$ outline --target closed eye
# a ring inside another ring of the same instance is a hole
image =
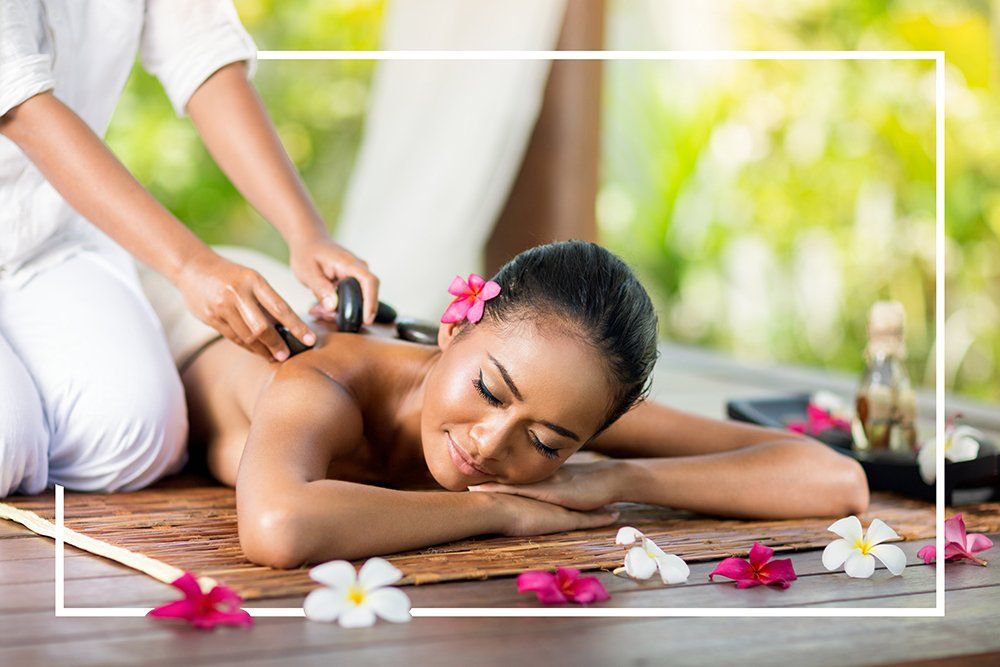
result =
[[[481,396],[491,405],[497,407],[501,406],[502,402],[487,389],[483,380],[482,371],[480,371],[479,377],[473,380],[473,385]]]
[[[499,407],[503,405],[502,401],[492,394],[486,386],[482,374],[481,370],[479,377],[475,378],[472,383],[477,392],[491,405],[495,407]],[[534,433],[529,431],[529,438],[533,447],[544,456],[551,459],[556,459],[559,455],[557,449],[545,445]]]
[[[558,458],[558,450],[547,446],[539,440],[533,432],[528,432],[533,446],[542,454],[548,458],[553,459]]]

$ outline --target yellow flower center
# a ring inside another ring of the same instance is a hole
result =
[[[363,590],[356,586],[351,588],[348,592],[347,597],[352,603],[356,605],[360,605],[364,601],[365,595]]]
[[[863,555],[869,555],[872,545],[867,542],[863,540],[859,540],[855,542],[855,548],[859,550]]]

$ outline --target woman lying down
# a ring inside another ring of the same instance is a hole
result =
[[[644,399],[657,355],[657,318],[646,291],[622,260],[595,244],[575,241],[537,247],[514,257],[494,278],[500,293],[490,286],[463,320],[440,325],[437,347],[398,340],[376,326],[363,335],[324,331],[316,347],[278,366],[223,339],[208,346],[184,372],[193,442],[206,443],[208,467],[219,480],[236,487],[240,541],[248,559],[284,569],[337,558],[351,559],[417,548],[481,534],[525,536],[609,525],[617,519],[608,504],[628,500],[739,518],[787,518],[858,513],[868,506],[868,488],[859,464],[815,441],[791,433],[695,416]],[[590,462],[565,463],[579,449],[612,457]]]

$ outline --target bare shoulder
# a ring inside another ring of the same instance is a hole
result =
[[[363,421],[361,409],[344,373],[332,372],[320,355],[302,354],[280,365],[261,391],[254,407],[247,447],[248,452],[278,448],[291,459],[296,459],[312,472],[322,474],[331,460],[350,452],[363,441]]]

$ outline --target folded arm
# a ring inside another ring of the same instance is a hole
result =
[[[588,449],[613,456],[616,460],[566,465],[548,480],[526,486],[482,485],[482,490],[513,493],[582,510],[617,501],[642,502],[737,518],[792,518],[816,516],[840,516],[865,511],[869,496],[865,474],[857,462],[812,439],[789,432],[697,416],[652,402],[641,403],[588,445]]]
[[[580,512],[529,499],[463,492],[401,491],[326,478],[331,461],[352,451],[363,439],[362,416],[349,391],[309,363],[305,354],[284,364],[258,399],[236,482],[239,534],[244,553],[254,562],[285,568],[334,559],[351,559],[418,548],[480,534],[528,535],[605,525],[615,519],[609,512]]]

